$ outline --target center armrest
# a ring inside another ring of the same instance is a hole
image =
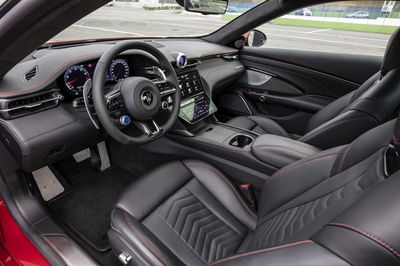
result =
[[[281,168],[294,162],[308,157],[320,151],[320,149],[308,144],[299,141],[284,137],[270,134],[266,134],[257,138],[251,147],[251,151],[256,158],[268,164],[276,167]]]

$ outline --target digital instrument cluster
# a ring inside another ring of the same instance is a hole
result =
[[[184,120],[189,123],[193,124],[206,117],[216,112],[217,108],[208,95],[205,93],[200,76],[197,70],[186,71],[188,72],[178,73],[177,75],[181,89],[181,94],[182,98],[180,112],[179,116]]]
[[[84,84],[93,77],[97,62],[90,62],[84,64],[72,66],[66,70],[63,76],[63,81],[66,89],[68,93],[72,96],[81,96],[82,94]],[[129,76],[130,74],[130,68],[127,60],[123,59],[115,59],[111,63],[106,76],[106,81],[117,82]]]

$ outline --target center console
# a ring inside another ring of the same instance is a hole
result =
[[[196,69],[182,70],[176,73],[180,84],[182,98],[179,118],[174,129],[170,131],[169,138],[175,142],[191,149],[192,152],[211,162],[220,163],[220,159],[236,164],[235,169],[241,168],[247,173],[253,173],[237,177],[240,182],[252,184],[258,187],[262,187],[268,177],[283,167],[296,161],[307,157],[319,151],[319,149],[295,140],[273,135],[260,135],[252,131],[236,127],[219,122],[213,115],[218,109],[209,96],[207,87],[205,87],[199,73]],[[230,171],[228,167],[225,171]]]

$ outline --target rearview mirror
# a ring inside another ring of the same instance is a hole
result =
[[[196,12],[201,13],[206,15],[211,14],[225,14],[227,9],[228,4],[229,0],[184,0],[184,6],[185,10],[192,12]]]
[[[260,47],[264,45],[266,43],[267,39],[266,35],[262,32],[258,30],[253,30],[248,33],[246,44],[250,47]]]

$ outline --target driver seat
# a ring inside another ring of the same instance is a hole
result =
[[[253,210],[242,197],[231,180],[218,169],[207,163],[195,160],[178,161],[159,167],[129,186],[123,194],[112,212],[112,228],[109,232],[109,240],[116,255],[127,264],[134,265],[327,265],[400,265],[400,235],[398,231],[400,224],[400,171],[388,177],[384,175],[384,157],[389,144],[398,143],[400,134],[393,133],[396,127],[400,133],[400,123],[393,120],[363,134],[351,144],[324,151],[281,169],[272,176],[267,178],[257,202],[257,211]]]

